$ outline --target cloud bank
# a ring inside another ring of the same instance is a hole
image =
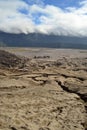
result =
[[[72,36],[87,36],[87,0],[80,2],[79,3],[79,7],[69,7],[62,9],[56,6],[50,5],[46,5],[45,6],[44,1],[40,3],[39,0],[38,0],[32,4],[29,4],[28,1],[22,0],[13,0],[15,1],[9,0],[0,0],[0,31],[19,34],[19,33],[23,33],[27,34],[30,33],[34,33],[51,34],[57,35]],[[32,0],[31,0],[32,2],[34,1]],[[38,4],[39,3],[41,4]]]

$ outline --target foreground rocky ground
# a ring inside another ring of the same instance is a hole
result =
[[[87,57],[83,58],[70,58],[64,57],[59,59],[55,61],[51,61],[50,59],[46,60],[46,56],[44,57],[35,57],[31,59],[22,58],[14,55],[5,51],[0,51],[0,130],[87,130]]]

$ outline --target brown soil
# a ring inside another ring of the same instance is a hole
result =
[[[0,130],[87,130],[87,59],[85,58],[68,58],[64,57],[55,61],[45,60],[35,58],[32,58],[31,60],[24,58],[20,58],[20,57],[5,51],[0,50]]]

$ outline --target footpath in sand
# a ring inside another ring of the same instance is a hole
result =
[[[13,54],[0,50],[0,130],[87,130],[87,58],[65,58],[65,57],[56,61],[45,60],[35,57],[32,59],[25,58],[21,58]]]

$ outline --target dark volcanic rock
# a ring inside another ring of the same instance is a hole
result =
[[[24,66],[24,60],[23,60],[17,56],[13,54],[3,50],[0,50],[0,67],[8,68],[19,67],[19,68]]]

